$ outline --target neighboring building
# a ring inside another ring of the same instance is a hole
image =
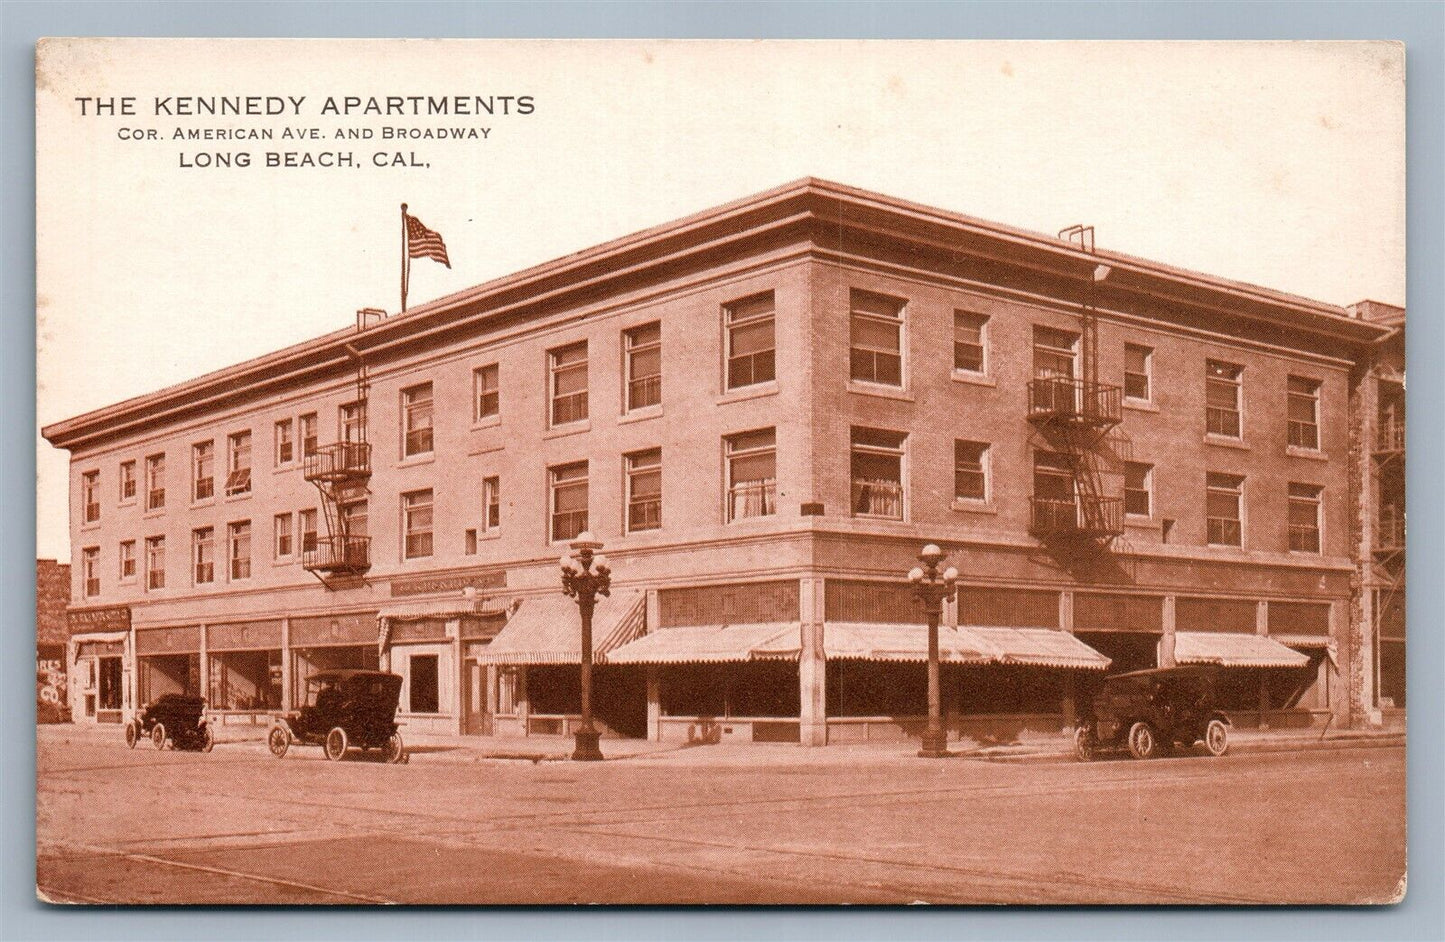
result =
[[[69,702],[67,676],[67,643],[69,636],[66,621],[66,611],[70,596],[70,566],[50,559],[37,559],[37,634],[37,721],[44,723],[64,722],[69,719]]]
[[[1075,242],[1043,236],[810,178],[508,276],[383,319],[363,311],[352,328],[45,428],[47,440],[71,451],[75,656],[115,675],[93,717],[112,718],[167,689],[202,691],[224,716],[252,717],[291,704],[316,667],[383,665],[403,675],[402,712],[412,730],[565,733],[577,709],[577,606],[560,594],[557,558],[583,529],[607,543],[615,589],[596,611],[596,712],[613,734],[666,738],[843,741],[918,733],[925,704],[923,615],[905,579],[923,543],[939,542],[962,575],[958,600],[944,611],[944,703],[954,735],[1061,728],[1098,672],[1181,661],[1225,664],[1225,697],[1239,723],[1362,722],[1345,676],[1360,648],[1352,640],[1351,374],[1389,331],[1340,307],[1100,250],[1081,229]]]

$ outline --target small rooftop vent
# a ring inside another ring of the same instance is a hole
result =
[[[384,309],[367,307],[358,310],[356,316],[356,330],[361,331],[378,324],[387,317],[387,313]]]

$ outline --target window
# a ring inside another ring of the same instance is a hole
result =
[[[214,496],[214,444],[211,440],[193,444],[193,501],[207,500]]]
[[[226,496],[233,496],[250,493],[251,487],[251,434],[249,430],[228,435],[228,475],[226,483]]]
[[[298,512],[298,527],[300,534],[301,549],[303,553],[315,552],[317,545],[317,509],[306,509]]]
[[[439,683],[438,656],[433,654],[411,655],[409,659],[409,711],[413,713],[439,713]]]
[[[588,462],[579,462],[550,469],[551,509],[551,541],[572,540],[588,528]]]
[[[158,454],[146,457],[146,468],[147,510],[151,511],[163,509],[165,505],[165,454]]]
[[[661,400],[661,338],[660,323],[652,323],[628,330],[624,333],[625,363],[627,388],[626,401],[627,411],[658,405]]]
[[[1126,344],[1124,350],[1125,357],[1124,376],[1124,397],[1147,402],[1151,399],[1151,387],[1152,349],[1142,345]]]
[[[1206,363],[1206,431],[1211,434],[1232,438],[1241,438],[1241,386],[1242,366],[1209,359]]]
[[[1287,396],[1288,446],[1317,451],[1320,445],[1319,430],[1319,405],[1320,383],[1314,380],[1290,375],[1287,382]]]
[[[1076,357],[1079,334],[1036,324],[1033,328],[1033,350],[1034,374],[1036,378],[1074,378]]]
[[[81,487],[83,510],[83,519],[85,523],[99,522],[100,516],[99,481],[99,470],[84,472],[81,478]]]
[[[775,514],[776,476],[776,438],[774,428],[733,435],[724,440],[728,472],[727,520],[731,520]]]
[[[242,580],[249,579],[251,575],[251,521],[240,521],[228,524],[228,554],[231,580]]]
[[[318,450],[317,413],[309,413],[299,417],[298,422],[303,457],[310,457],[315,455]]]
[[[433,392],[431,383],[426,383],[402,391],[402,408],[404,428],[403,457],[430,454],[433,450]]]
[[[339,509],[340,519],[344,534],[351,537],[367,537],[369,532],[369,506],[367,501],[361,500],[345,504]]]
[[[588,415],[588,344],[584,341],[549,352],[550,385],[551,389],[551,426],[558,426],[586,419]]]
[[[1322,488],[1317,485],[1290,483],[1288,487],[1288,544],[1291,551],[1311,553],[1321,553],[1320,523],[1322,499]]]
[[[362,443],[366,441],[366,409],[364,400],[341,405],[338,409],[339,431],[339,440],[346,443]]]
[[[431,489],[402,494],[403,527],[404,537],[404,559],[430,557],[433,552],[433,495]]]
[[[214,529],[210,527],[193,530],[192,538],[193,582],[197,585],[214,583]]]
[[[855,289],[850,292],[850,378],[855,380],[902,387],[902,361],[903,301]]]
[[[295,460],[294,422],[288,418],[275,423],[274,443],[275,449],[275,465],[280,466],[288,465]]]
[[[483,521],[482,531],[487,532],[492,532],[500,529],[500,491],[499,478],[494,476],[484,479],[483,486]]]
[[[86,599],[100,595],[99,556],[99,547],[87,547],[82,550],[82,558],[83,594]]]
[[[627,532],[634,532],[661,528],[662,491],[661,448],[626,455],[627,487]]]
[[[487,418],[499,415],[499,368],[496,363],[475,369],[473,373],[474,397],[474,422]]]
[[[982,374],[986,372],[986,332],[989,316],[969,311],[954,310],[954,370],[973,373]]]
[[[732,390],[775,380],[775,341],[774,296],[769,292],[731,303],[725,307],[725,323],[727,335],[727,389]]]
[[[273,521],[274,554],[277,559],[285,559],[293,555],[294,543],[293,516],[288,512],[275,515]]]
[[[148,537],[145,542],[147,574],[147,589],[152,590],[164,589],[165,585],[165,536]]]
[[[1242,499],[1243,477],[1228,474],[1208,473],[1206,483],[1207,544],[1212,545],[1242,547]]]
[[[1058,505],[1068,505],[1072,508],[1075,503],[1075,487],[1072,463],[1067,455],[1046,451],[1035,451],[1034,456],[1034,469],[1033,476],[1034,496],[1036,500]]]
[[[988,500],[987,469],[989,447],[986,443],[971,441],[955,440],[955,499],[982,502]]]
[[[1135,516],[1148,517],[1152,516],[1152,464],[1133,462],[1124,462],[1124,508],[1126,514]]]
[[[132,460],[123,462],[119,465],[119,501],[123,504],[133,502],[136,497],[136,462]]]
[[[851,450],[852,510],[855,515],[879,517],[900,520],[904,517],[902,477],[905,433],[856,427],[851,430]]]
[[[136,564],[135,543],[134,539],[120,542],[119,547],[119,576],[122,582],[134,579],[136,575]]]

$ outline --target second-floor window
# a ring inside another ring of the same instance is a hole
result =
[[[403,554],[405,559],[430,557],[433,553],[433,492],[429,489],[402,494]]]
[[[1321,553],[1321,524],[1322,488],[1313,484],[1289,483],[1288,488],[1288,547],[1292,552]]]
[[[301,444],[303,457],[310,457],[316,454],[319,446],[317,417],[317,413],[310,413],[299,416],[298,421],[298,432]]]
[[[228,435],[228,472],[226,484],[226,496],[232,496],[250,493],[251,487],[251,431],[244,431]]]
[[[89,598],[100,595],[100,579],[99,570],[100,564],[99,547],[87,547],[82,550],[82,589],[84,597]]]
[[[892,386],[902,386],[902,346],[904,301],[856,289],[850,291],[850,379]]]
[[[653,323],[630,329],[624,333],[626,380],[626,409],[629,411],[659,404],[661,400],[662,368],[661,336],[660,323]]]
[[[210,527],[193,530],[192,538],[193,583],[197,585],[213,583],[215,579],[214,568],[214,529]]]
[[[661,528],[662,498],[662,473],[661,466],[662,454],[660,448],[626,455],[627,487],[627,532],[634,532]]]
[[[904,451],[906,436],[900,432],[856,427],[851,430],[851,449],[850,458],[852,491],[851,504],[854,515],[902,520],[904,516],[903,479],[902,475]]]
[[[1289,375],[1287,382],[1287,423],[1288,445],[1309,450],[1318,450],[1320,445],[1319,424],[1320,382],[1315,380]]]
[[[1149,401],[1151,397],[1151,375],[1153,350],[1145,345],[1126,344],[1124,350],[1125,361],[1123,395],[1127,398],[1139,401]]]
[[[83,519],[85,523],[91,523],[98,522],[100,518],[100,500],[99,493],[100,487],[99,470],[82,473],[81,482],[81,492],[83,508]]]
[[[1241,388],[1242,366],[1221,361],[1206,360],[1206,433],[1232,438],[1240,438],[1242,433],[1241,414]]]
[[[588,462],[578,462],[550,469],[551,509],[550,533],[552,542],[572,540],[588,528]]]
[[[499,415],[500,403],[499,378],[499,366],[495,363],[475,369],[473,373],[474,397],[474,422]]]
[[[728,481],[727,520],[773,515],[776,511],[776,434],[773,428],[731,435],[725,441]]]
[[[317,530],[318,515],[316,509],[305,509],[298,512],[298,528],[300,535],[301,552],[310,553],[316,551],[318,535]]]
[[[484,479],[483,486],[483,511],[482,528],[484,532],[492,532],[500,529],[500,488],[499,477],[494,476]]]
[[[136,475],[136,463],[133,459],[121,463],[119,467],[119,500],[123,505],[135,501],[137,484]]]
[[[1211,545],[1241,547],[1242,543],[1242,506],[1244,478],[1236,475],[1209,472],[1206,479],[1206,515],[1207,543]]]
[[[209,440],[193,444],[193,490],[192,501],[208,500],[214,496],[214,443]]]
[[[982,502],[988,500],[987,479],[987,469],[989,446],[983,442],[955,440],[955,499]]]
[[[146,482],[147,498],[146,507],[148,511],[163,509],[165,505],[165,454],[159,454],[146,457]]]
[[[588,418],[588,344],[584,341],[549,352],[550,390],[550,425],[559,426]]]
[[[775,321],[773,292],[768,292],[733,302],[724,307],[727,349],[726,388],[732,390],[775,380]]]
[[[278,559],[285,559],[291,557],[294,551],[294,541],[293,518],[291,513],[287,512],[274,515],[273,522],[274,556]]]
[[[145,542],[147,579],[146,586],[148,590],[157,590],[165,588],[165,536],[148,537]]]
[[[1148,517],[1152,516],[1152,479],[1153,465],[1139,462],[1124,462],[1124,509],[1126,514],[1135,516]]]
[[[403,457],[431,454],[433,450],[433,391],[431,383],[425,383],[402,391],[402,409],[404,429],[404,438]]]
[[[1076,496],[1073,466],[1068,456],[1060,453],[1040,450],[1034,453],[1033,483],[1034,496],[1035,500],[1057,505],[1074,505]]]
[[[121,581],[133,580],[136,575],[136,544],[134,540],[126,540],[119,543],[119,577]]]
[[[231,580],[242,580],[249,579],[251,575],[251,521],[239,521],[228,525],[228,553]]]
[[[295,458],[295,428],[293,420],[288,418],[276,422],[274,428],[275,465],[282,466],[291,464]]]
[[[987,315],[963,310],[954,310],[954,360],[953,369],[957,371],[981,374],[986,373],[986,332],[989,319]]]

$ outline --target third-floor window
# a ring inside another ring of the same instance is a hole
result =
[[[499,368],[498,364],[491,364],[473,370],[474,398],[474,411],[473,420],[477,421],[498,416],[500,409]]]
[[[550,393],[550,424],[556,427],[588,418],[588,349],[586,341],[549,351]]]
[[[986,373],[986,332],[989,319],[987,315],[965,310],[954,310],[954,370],[964,372],[982,374]]]
[[[165,454],[156,454],[146,458],[145,471],[145,482],[147,494],[146,508],[150,511],[163,509],[165,505]]]
[[[193,476],[193,501],[207,500],[214,496],[214,443],[210,441],[194,443],[192,452]]]
[[[1320,445],[1319,423],[1320,383],[1316,380],[1289,375],[1287,382],[1287,423],[1288,445],[1309,450],[1318,450]]]
[[[287,418],[276,422],[274,436],[275,462],[276,466],[283,466],[291,464],[295,458],[295,427],[292,419]]]
[[[855,289],[850,292],[850,379],[891,386],[903,386],[902,372],[903,300]]]
[[[630,329],[624,333],[626,380],[626,410],[630,411],[659,404],[661,400],[662,362],[660,323],[652,323]]]
[[[430,382],[402,390],[402,410],[404,430],[403,457],[431,454],[433,450],[433,390]]]
[[[119,470],[119,499],[122,504],[130,503],[135,500],[137,484],[136,475],[136,464],[134,460],[121,462]]]
[[[733,302],[725,306],[725,316],[727,356],[726,385],[727,389],[735,389],[772,381],[775,377],[775,337],[774,296],[772,291]]]
[[[338,409],[339,441],[349,443],[362,443],[366,441],[366,406],[364,400],[343,404]]]
[[[1153,350],[1145,345],[1126,344],[1124,350],[1125,360],[1123,393],[1126,398],[1146,402],[1151,399],[1151,374]]]
[[[1206,360],[1206,433],[1232,438],[1240,438],[1242,434],[1241,411],[1242,367],[1235,364],[1213,360]]]
[[[228,435],[228,456],[226,488],[226,496],[233,496],[250,493],[251,489],[251,452],[252,436],[249,430]]]
[[[303,457],[310,457],[316,454],[319,446],[318,437],[317,413],[307,413],[298,418],[298,430]]]
[[[81,486],[84,523],[90,523],[98,522],[100,518],[100,479],[99,470],[82,473]]]

